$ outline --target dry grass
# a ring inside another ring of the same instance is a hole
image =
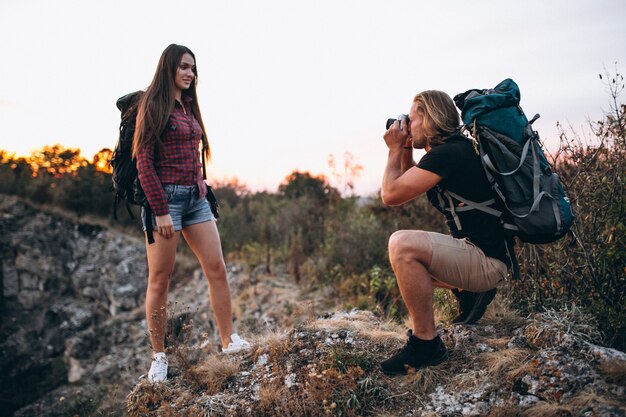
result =
[[[326,369],[320,373],[312,372],[305,377],[302,385],[290,389],[281,384],[274,382],[261,385],[258,393],[259,401],[254,403],[250,415],[265,417],[304,416],[317,417],[330,415],[357,416],[363,415],[364,410],[368,415],[368,409],[362,409],[363,404],[354,394],[360,380],[364,377],[364,371],[358,368],[350,368],[346,373],[333,369]]]
[[[599,395],[595,392],[592,392],[587,390],[580,393],[576,396],[567,402],[574,407],[582,409],[591,406],[595,404],[601,404],[610,406],[620,408],[622,412],[626,412],[626,404],[622,398],[622,402],[605,396]]]
[[[594,392],[588,391],[584,391],[568,401],[570,404],[581,407],[586,407],[595,403],[605,403],[608,401],[603,397],[601,397]]]
[[[525,319],[520,316],[519,312],[511,308],[510,301],[499,293],[495,298],[488,308],[483,319],[486,322],[496,327],[500,331],[508,334],[513,330],[520,327],[525,323]]]
[[[202,388],[208,395],[212,395],[222,390],[226,383],[235,378],[239,371],[240,363],[236,358],[212,355],[208,357],[203,361],[189,370],[189,373],[193,375],[192,380],[199,382],[202,386],[197,388]]]
[[[513,348],[492,352],[488,352],[481,355],[481,357],[484,361],[488,372],[493,378],[498,378],[502,377],[506,374],[527,365],[529,359],[532,357],[533,353],[525,349]]]
[[[130,417],[141,417],[149,415],[155,415],[156,410],[161,411],[161,406],[167,406],[175,396],[178,391],[168,384],[154,384],[144,380],[135,386],[133,390],[127,395],[127,411]]]
[[[334,313],[329,317],[324,319],[311,321],[308,327],[326,330],[337,330],[341,329],[358,331],[364,329],[376,327],[380,324],[380,320],[373,312],[357,310],[356,311],[346,312],[339,311]]]
[[[275,417],[293,415],[301,408],[301,404],[294,402],[287,388],[283,385],[276,383],[265,383],[260,386],[258,393],[259,400],[255,408],[255,415],[266,417]]]
[[[403,344],[406,340],[406,328],[390,320],[381,321],[370,312],[358,311],[342,317],[332,318],[324,320],[318,320],[308,325],[308,329],[315,331],[320,330],[330,332],[344,330],[353,332],[357,335],[366,339],[373,345],[387,347]]]
[[[510,334],[506,336],[501,338],[494,337],[494,338],[489,339],[489,345],[496,349],[497,350],[503,350],[508,349],[508,345],[511,340],[511,338]]]
[[[574,417],[573,408],[569,406],[554,403],[544,402],[543,401],[535,404],[525,410],[524,414],[529,417]]]
[[[356,321],[345,318],[333,318],[325,320],[321,320],[314,323],[310,328],[316,328],[320,330],[332,331],[345,330],[357,332],[361,332],[372,329],[376,326],[370,322],[362,321]]]
[[[568,335],[573,336],[581,340],[593,343],[598,343],[603,339],[598,329],[598,325],[594,317],[586,313],[575,305],[558,310],[548,309],[532,318],[525,331],[525,335],[530,342],[536,346],[557,345],[562,344]]]
[[[504,405],[491,409],[485,417],[522,417],[526,416],[525,412],[516,406],[510,405]]]
[[[383,328],[374,328],[362,331],[360,335],[368,340],[372,343],[376,345],[388,346],[391,345],[399,345],[405,343],[407,339],[406,334],[402,331],[406,329],[396,325],[397,330],[386,330]]]
[[[532,374],[536,371],[536,367],[529,362],[529,363],[522,364],[521,366],[508,372],[508,379],[512,381],[513,381],[521,377],[526,374]]]
[[[600,373],[604,376],[607,382],[618,385],[623,387],[626,386],[626,361],[618,360],[619,359],[615,359],[604,362],[599,367]]]
[[[289,337],[286,331],[277,330],[275,331],[268,331],[264,336],[256,337],[253,341],[254,345],[251,350],[253,352],[252,359],[256,362],[261,355],[267,353],[271,361],[275,363],[278,363],[288,355],[293,347],[290,343]]]
[[[424,368],[416,371],[410,367],[408,372],[407,381],[413,384],[416,394],[420,395],[429,394],[439,385],[445,384],[454,378],[454,374],[447,361],[438,366]]]
[[[444,382],[445,384],[451,391],[456,392],[471,390],[483,384],[487,376],[478,371],[461,369],[460,367],[449,364],[451,365],[449,369],[451,373],[450,379]]]

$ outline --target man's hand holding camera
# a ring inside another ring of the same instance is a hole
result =
[[[408,116],[402,115],[397,119],[388,119],[386,126],[387,130],[384,135],[384,139],[387,145],[390,150],[403,149],[412,149],[412,140],[411,140],[408,122],[409,122]]]

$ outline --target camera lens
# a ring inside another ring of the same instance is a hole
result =
[[[398,119],[390,118],[387,120],[386,125],[386,129],[388,130],[394,122],[395,123],[397,120],[404,121],[404,124],[408,126],[410,122],[409,119],[408,115],[404,114],[402,114],[398,116]]]

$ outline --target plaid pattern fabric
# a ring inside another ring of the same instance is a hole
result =
[[[206,195],[206,188],[203,184],[201,155],[198,147],[202,137],[202,130],[199,124],[191,112],[190,106],[191,98],[183,95],[184,111],[181,105],[177,102],[170,117],[162,139],[164,149],[162,153],[157,152],[156,147],[145,147],[138,152],[137,159],[137,167],[139,180],[152,211],[158,216],[164,215],[169,213],[166,196],[162,186],[167,184],[178,185],[198,185],[201,199]]]

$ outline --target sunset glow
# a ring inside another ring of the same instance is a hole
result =
[[[70,149],[81,149],[81,155],[89,160],[101,149],[115,147],[120,116],[114,102],[121,96],[149,85],[162,49],[173,42],[188,46],[196,53],[198,72],[198,96],[214,157],[208,170],[211,181],[235,177],[255,190],[276,190],[283,178],[295,169],[326,175],[334,186],[366,195],[378,189],[388,151],[382,139],[386,119],[407,112],[414,94],[424,89],[439,89],[453,95],[471,88],[490,88],[509,76],[521,86],[523,107],[528,114],[542,114],[535,125],[548,149],[555,149],[558,139],[557,120],[581,132],[588,119],[597,121],[608,106],[603,85],[597,74],[626,64],[626,51],[621,44],[626,37],[626,3],[610,0],[595,2],[552,1],[508,2],[506,6],[494,7],[491,1],[431,3],[404,0],[390,4],[370,1],[295,3],[286,1],[218,3],[192,1],[183,31],[178,25],[155,23],[171,21],[171,3],[163,1],[111,2],[38,1],[1,3],[0,8],[0,36],[10,41],[0,43],[0,51],[8,63],[0,67],[0,148],[22,157],[57,142]],[[353,166],[362,168],[348,180],[342,157],[349,152]]]

